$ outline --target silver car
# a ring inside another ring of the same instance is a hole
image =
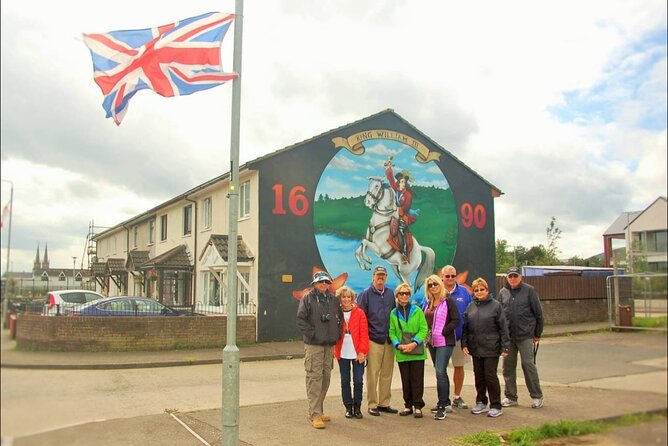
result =
[[[86,290],[60,290],[48,292],[44,309],[42,314],[49,316],[70,314],[75,309],[82,305],[105,297],[101,294],[94,291]]]

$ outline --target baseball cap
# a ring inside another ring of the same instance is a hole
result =
[[[373,272],[374,276],[376,274],[383,274],[387,275],[387,271],[385,267],[380,265],[379,265],[374,268]]]
[[[520,268],[516,267],[509,267],[506,273],[507,275],[514,274],[521,275],[521,273]]]
[[[332,281],[331,277],[329,276],[327,272],[323,271],[318,271],[320,272],[315,273],[313,277],[312,284],[323,281]]]

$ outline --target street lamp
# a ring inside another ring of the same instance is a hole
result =
[[[75,265],[77,257],[76,256],[72,256],[73,262],[73,270],[72,275],[73,281],[72,288],[75,288],[75,276],[76,272]]]

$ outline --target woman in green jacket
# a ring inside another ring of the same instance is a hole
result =
[[[423,399],[424,387],[424,364],[427,356],[424,344],[428,331],[428,327],[423,311],[416,305],[410,303],[411,295],[411,289],[409,283],[402,283],[396,288],[395,292],[397,307],[391,311],[389,333],[390,339],[395,349],[395,357],[398,363],[401,377],[404,403],[405,409],[398,414],[402,416],[407,416],[413,414],[415,418],[422,418],[422,409],[425,404]],[[409,335],[401,335],[404,333],[412,333]]]

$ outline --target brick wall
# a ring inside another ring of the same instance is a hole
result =
[[[608,320],[607,299],[561,299],[557,300],[541,298],[541,304],[543,311],[545,325],[553,325],[577,323],[590,322],[603,322]]]
[[[26,313],[18,315],[16,336],[17,346],[22,349],[60,351],[140,351],[207,348],[223,348],[226,344],[227,316],[187,317],[49,317]],[[247,344],[256,342],[256,324],[254,316],[237,316],[237,344]]]
[[[558,276],[539,276],[537,277],[523,277],[524,282],[535,287],[536,291],[539,296],[544,313],[545,325],[552,325],[589,322],[602,322],[608,320],[607,298],[606,277]],[[496,283],[497,290],[504,286],[506,279],[502,276],[496,276]]]

